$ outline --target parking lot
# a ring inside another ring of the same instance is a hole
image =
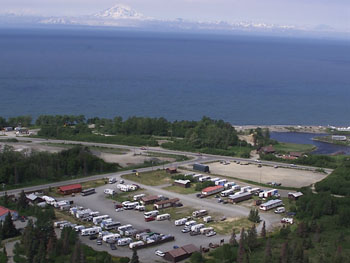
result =
[[[229,164],[221,164],[219,161],[214,163],[210,163],[209,165],[211,173],[221,175],[228,177],[232,177],[241,179],[248,180],[260,183],[277,182],[281,183],[282,186],[293,187],[299,188],[304,186],[308,186],[314,183],[322,180],[327,177],[327,174],[308,171],[303,170],[299,169],[295,169],[281,168],[282,167],[275,168],[272,166],[267,166],[263,165],[260,167],[256,164],[243,165],[232,162]]]
[[[121,222],[122,225],[127,224],[132,224],[134,228],[141,230],[142,229],[149,229],[154,232],[165,234],[169,234],[175,236],[175,241],[165,243],[155,246],[138,250],[138,254],[142,262],[154,262],[156,261],[163,262],[162,258],[155,255],[155,250],[167,251],[173,249],[173,246],[179,246],[193,243],[199,248],[200,245],[208,247],[209,243],[219,243],[222,238],[228,240],[229,236],[216,235],[211,237],[207,237],[203,235],[191,236],[187,233],[182,233],[183,226],[175,226],[174,220],[157,221],[145,222],[143,212],[139,212],[135,210],[127,210],[116,212],[114,208],[114,201],[110,199],[105,199],[104,189],[111,188],[112,185],[105,185],[107,186],[100,187],[96,189],[97,193],[92,195],[86,196],[77,195],[68,199],[74,200],[74,204],[77,205],[92,209],[92,210],[99,211],[101,215],[104,214],[110,215],[113,220]],[[109,248],[108,244],[103,243],[102,246],[96,244],[96,240],[89,240],[89,237],[81,237],[82,241],[87,244],[98,250],[106,250],[113,255],[130,257],[132,253],[128,246],[124,247],[118,247],[118,249],[113,251]]]

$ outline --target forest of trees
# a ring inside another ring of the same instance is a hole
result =
[[[295,203],[296,219],[298,220],[295,225],[282,227],[278,232],[266,233],[265,223],[259,234],[254,226],[246,231],[241,229],[241,240],[236,239],[235,233],[233,232],[229,243],[224,245],[204,256],[199,253],[193,254],[190,260],[191,263],[219,263],[223,262],[252,263],[339,263],[348,262],[350,255],[350,198],[339,198],[331,197],[329,193],[314,194],[308,189],[303,189],[304,196]]]
[[[30,153],[14,151],[11,147],[5,145],[3,150],[0,153],[0,183],[7,185],[14,185],[26,183],[30,183],[34,181],[39,182],[56,181],[65,179],[69,179],[73,176],[86,176],[98,173],[103,173],[114,172],[118,170],[119,166],[116,164],[107,163],[90,153],[89,148],[78,146],[58,153],[38,152],[34,151]]]

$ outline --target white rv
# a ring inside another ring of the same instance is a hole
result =
[[[135,241],[137,242],[133,242],[129,244],[129,248],[132,249],[137,247],[145,245],[144,244],[144,242],[142,241]]]
[[[93,224],[97,225],[101,223],[102,221],[110,218],[109,215],[101,215],[103,216],[98,216],[93,218]]]
[[[160,214],[162,215],[158,215],[156,218],[157,221],[170,220],[170,214]]]
[[[101,227],[91,227],[93,228],[88,228],[84,229],[81,231],[81,235],[84,236],[98,234],[100,231],[101,233]]]
[[[128,245],[132,242],[132,239],[130,238],[121,238],[123,239],[119,239],[117,242],[118,247],[119,246],[123,246]]]
[[[175,220],[175,226],[180,226],[185,225],[185,223],[189,220],[187,218],[183,218],[181,219]]]
[[[119,234],[111,234],[103,236],[103,238],[102,238],[104,242],[110,242],[115,241],[121,237]]]
[[[205,225],[203,224],[198,224],[191,226],[191,230],[192,232],[196,232],[201,231],[199,230],[205,227]]]
[[[111,189],[105,189],[104,192],[106,195],[114,195],[116,193],[115,190]]]
[[[133,196],[133,200],[136,201],[142,200],[140,199],[146,195],[144,194],[141,194]]]

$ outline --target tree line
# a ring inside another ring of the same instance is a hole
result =
[[[7,185],[13,185],[42,181],[40,182],[52,181],[56,181],[70,178],[73,176],[86,176],[98,173],[116,172],[119,168],[119,164],[115,164],[107,163],[92,154],[87,147],[77,146],[67,150],[62,151],[58,153],[40,152],[35,151],[29,152],[22,152],[14,151],[12,147],[5,145],[3,149],[0,153],[0,183]]]

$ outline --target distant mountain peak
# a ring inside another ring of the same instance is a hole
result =
[[[96,17],[108,19],[144,19],[146,18],[143,14],[139,13],[130,7],[126,5],[122,4],[116,4],[116,5],[94,15]]]

